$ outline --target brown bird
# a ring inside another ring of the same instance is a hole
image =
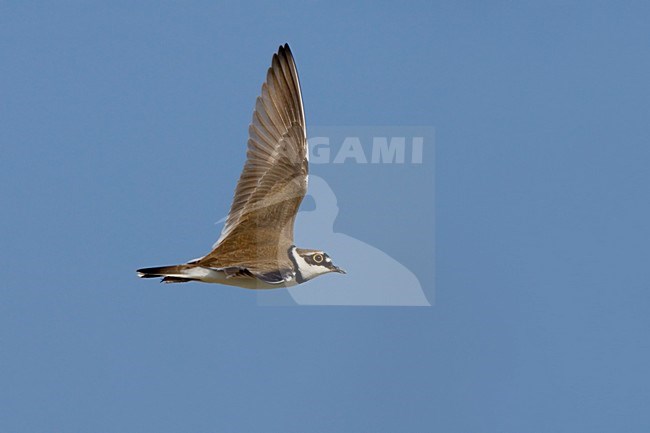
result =
[[[293,228],[298,209],[307,191],[308,177],[308,148],[303,104],[296,65],[289,46],[285,43],[273,57],[261,94],[257,99],[249,132],[247,159],[236,188],[232,205],[221,234],[210,253],[198,259],[178,265],[139,269],[136,273],[143,278],[162,277],[162,282],[171,283],[194,281],[224,284],[253,289],[287,287],[305,282],[320,275],[332,272],[346,273],[334,264],[324,251],[298,248],[293,243]]]

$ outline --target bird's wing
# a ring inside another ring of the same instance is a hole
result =
[[[231,265],[242,257],[259,262],[273,261],[279,256],[287,257],[286,252],[293,242],[293,224],[300,204],[307,190],[308,168],[308,153],[303,105],[296,65],[288,45],[283,45],[274,55],[254,111],[249,133],[247,160],[237,185],[232,205],[220,237],[215,244],[212,252],[200,260]]]

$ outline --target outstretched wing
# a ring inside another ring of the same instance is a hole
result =
[[[237,262],[241,256],[251,259],[263,266],[262,262],[277,262],[278,255],[286,257],[286,251],[293,243],[293,227],[296,214],[307,189],[308,167],[308,154],[303,106],[296,65],[288,45],[283,45],[274,55],[261,94],[257,99],[249,132],[247,160],[237,185],[232,205],[221,234],[212,252],[199,261],[213,264],[228,262]]]

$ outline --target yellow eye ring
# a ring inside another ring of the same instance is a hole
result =
[[[323,260],[323,256],[320,254],[316,254],[312,257],[315,263],[321,263]]]

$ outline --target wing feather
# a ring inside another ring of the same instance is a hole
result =
[[[286,252],[293,243],[293,226],[298,208],[307,190],[308,163],[305,119],[298,75],[293,57],[288,45],[283,45],[274,55],[259,97],[256,101],[249,132],[247,160],[237,185],[232,205],[221,234],[212,252],[200,260],[202,264],[217,267],[248,265],[258,269],[277,266],[274,262],[288,260]]]

